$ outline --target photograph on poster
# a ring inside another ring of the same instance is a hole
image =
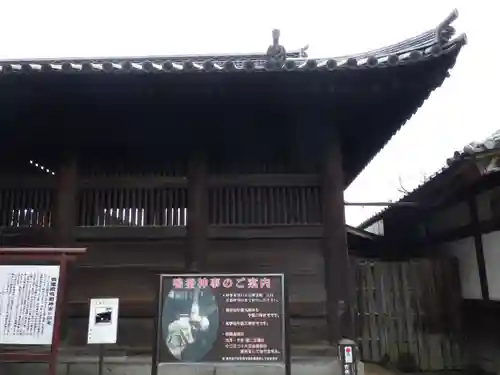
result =
[[[113,344],[117,342],[118,321],[119,319],[118,313],[119,313],[119,298],[92,298],[90,302],[87,344]]]
[[[97,307],[95,313],[95,324],[111,324],[112,322],[112,308],[108,307]]]
[[[159,313],[158,350],[158,363],[173,363],[251,362],[282,363],[284,359],[284,306],[283,275],[162,275]]]
[[[216,339],[218,331],[218,309],[217,302],[214,295],[210,289],[201,290],[200,288],[196,287],[190,290],[180,289],[171,289],[168,294],[163,306],[162,319],[163,334],[166,346],[170,352],[172,356],[181,361],[191,361],[195,362],[201,360],[212,348],[212,346]]]

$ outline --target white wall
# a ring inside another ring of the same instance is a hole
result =
[[[464,299],[482,299],[475,244],[472,236],[468,238],[444,243],[438,246],[437,250],[442,253],[455,256],[459,261],[462,295]],[[482,237],[487,279],[490,299],[496,301],[500,301],[500,230],[483,235]]]
[[[500,301],[500,272],[499,268],[500,264],[500,231],[495,231],[482,236],[483,240],[483,247],[486,269],[486,274],[488,283],[489,295],[491,300]]]
[[[384,235],[384,224],[382,219],[378,221],[365,228],[364,230],[371,233],[378,235]]]
[[[474,242],[472,237],[460,240],[444,243],[438,246],[437,250],[445,254],[455,256],[459,261],[459,267],[462,297],[465,299],[482,299],[478,267]]]

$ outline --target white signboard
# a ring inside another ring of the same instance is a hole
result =
[[[0,270],[0,344],[15,345],[50,345],[52,341],[53,329],[59,279],[59,266],[33,265],[1,265]]]
[[[91,299],[90,306],[88,332],[88,337],[87,344],[112,344],[116,343],[117,338],[119,298],[109,298],[107,299]]]

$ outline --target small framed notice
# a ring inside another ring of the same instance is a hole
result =
[[[119,298],[107,298],[105,299],[91,299],[90,302],[89,319],[87,344],[115,344],[117,340],[118,317],[119,307]]]

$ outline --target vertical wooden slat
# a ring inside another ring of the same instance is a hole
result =
[[[130,222],[127,222],[128,225],[137,226],[138,224],[138,214],[139,216],[138,209],[139,209],[138,202],[138,193],[137,189],[131,189],[131,195],[130,206],[129,206],[131,210],[131,218]]]
[[[273,225],[277,223],[276,216],[276,208],[275,188],[270,186],[269,191],[269,224]]]
[[[424,260],[427,267],[428,281],[429,301],[431,301],[429,308],[431,311],[431,318],[429,322],[431,326],[430,332],[428,333],[430,341],[431,357],[431,370],[441,369],[443,366],[442,360],[441,333],[440,335],[441,328],[439,324],[440,307],[441,303],[436,288],[436,280],[435,273],[436,261],[428,259],[430,260]]]
[[[268,194],[269,188],[267,187],[263,187],[259,189],[257,198],[259,203],[261,219],[261,223],[264,225],[268,225],[269,221],[268,214],[268,203],[269,205]]]
[[[307,187],[303,187],[299,189],[299,202],[300,210],[302,214],[302,219],[304,224],[312,224],[312,222],[309,214],[308,205],[312,203],[308,202],[307,201]]]
[[[144,213],[144,221],[142,225],[145,225],[150,226],[154,225],[154,213],[150,206],[151,206],[150,202],[154,196],[154,189],[150,188],[145,188],[147,189],[142,189],[142,198]]]
[[[189,207],[187,231],[188,246],[188,255],[186,259],[186,268],[193,270],[202,270],[206,269],[208,257],[207,251],[208,237],[208,195],[207,172],[207,165],[205,156],[201,154],[195,154],[189,163],[188,178],[189,183],[187,203]]]
[[[288,193],[287,189],[283,186],[280,190],[280,209],[282,212],[282,217],[280,223],[281,224],[288,224],[290,221],[289,216]]]
[[[36,226],[46,227],[50,227],[51,223],[51,208],[53,192],[47,189],[43,189],[36,192],[35,199],[38,203],[38,207],[40,207],[39,211],[35,213],[33,220]]]
[[[155,206],[155,204],[157,196],[157,189],[151,188],[153,189],[148,189],[146,192],[146,202],[148,213],[148,218],[147,225],[154,226],[156,226],[156,212],[157,202]]]
[[[426,318],[424,302],[425,296],[423,292],[423,282],[425,282],[425,273],[423,270],[423,265],[421,261],[412,261],[413,269],[413,286],[415,295],[416,323],[417,338],[419,349],[419,364],[421,370],[425,371],[430,369],[429,354],[429,349],[424,330],[424,321]]]
[[[247,187],[242,187],[242,198],[243,207],[242,220],[242,224],[246,225],[250,223],[250,212],[249,208],[250,202],[250,195],[249,188]]]
[[[88,203],[88,189],[84,189],[80,191],[80,206],[79,221],[79,225],[84,226],[88,226],[89,224],[87,219],[88,213],[87,207]]]
[[[8,189],[7,202],[6,219],[7,217],[7,226],[13,226],[14,224],[14,218],[13,213],[15,202],[15,191],[12,189]]]
[[[95,189],[93,192],[94,210],[94,215],[95,224],[96,226],[100,226],[102,225],[102,221],[100,211],[100,203],[101,195],[99,190]]]
[[[363,262],[359,265],[360,277],[360,287],[362,302],[361,311],[362,309],[362,315],[361,319],[362,323],[362,350],[363,356],[365,360],[372,360],[372,354],[370,336],[370,313],[368,299],[367,270],[369,266],[367,262]]]
[[[407,262],[403,262],[401,265],[401,276],[403,295],[403,305],[405,320],[405,327],[407,342],[408,352],[415,360],[417,363],[418,355],[418,350],[417,337],[414,329],[415,325],[415,316],[414,311],[412,307],[412,300],[413,290],[409,281],[411,264]]]
[[[255,187],[251,187],[248,189],[249,193],[249,225],[253,225],[257,224],[256,215],[256,204]]]
[[[392,294],[391,292],[392,316],[393,338],[391,349],[391,358],[395,363],[398,359],[400,354],[400,344],[403,339],[401,336],[400,327],[400,316],[399,301],[400,297],[399,286],[399,281],[397,275],[397,264],[393,263],[389,263],[388,266],[389,277],[391,278],[391,286]]]
[[[450,339],[452,339],[451,348],[451,355],[454,369],[462,369],[465,363],[463,356],[463,349],[462,345],[463,341],[462,333],[462,326],[460,310],[460,305],[462,300],[462,296],[460,288],[460,279],[458,261],[456,258],[450,258],[446,263],[446,271],[448,284],[446,288],[447,294],[449,294],[451,298],[451,303],[448,304],[449,309],[449,313],[448,317],[451,321],[451,327],[452,331],[450,334]]]
[[[36,193],[37,193],[39,189],[34,188],[36,189],[29,189],[28,194],[27,201],[27,205],[32,208],[29,212],[28,214],[27,221],[27,225],[30,227],[34,227],[33,218],[34,220],[35,214],[36,212],[40,212],[41,208],[35,198],[36,198]]]
[[[214,216],[215,218],[214,224],[219,225],[223,224],[222,223],[223,206],[222,201],[222,194],[220,188],[214,188],[213,190],[212,188],[214,198],[213,203]]]
[[[174,217],[173,213],[174,205],[174,198],[175,200],[174,193],[174,189],[167,189],[167,198],[166,215],[167,221],[166,219],[166,224],[167,226],[171,226],[175,225],[174,222]]]
[[[231,213],[231,209],[229,201],[230,202],[231,201],[230,190],[228,187],[224,187],[223,189],[222,187],[223,195],[224,208],[223,221],[222,220],[224,226],[225,225],[231,224],[231,219],[230,221]]]
[[[187,192],[185,189],[181,189],[182,193],[181,215],[182,226],[186,226],[187,224],[187,205],[188,207],[187,200],[188,202],[187,196]],[[208,196],[206,196],[205,199],[208,200]],[[208,223],[208,216],[207,218],[206,217]],[[205,213],[208,215],[208,212]],[[209,192],[205,193],[208,194],[208,193]]]
[[[237,213],[238,211],[237,219],[237,223],[240,224],[244,223],[244,193],[242,187],[237,187]]]
[[[22,191],[17,190],[16,192],[15,190],[15,213],[16,211],[15,218],[15,225],[13,226],[19,227],[21,218],[21,207]]]
[[[368,307],[370,314],[369,323],[370,321],[370,336],[371,356],[374,361],[380,361],[381,356],[379,342],[380,338],[379,327],[379,314],[377,298],[377,292],[375,284],[374,276],[376,263],[371,261],[367,270],[367,283]]]
[[[380,354],[379,352],[381,358],[389,353],[388,336],[388,329],[390,326],[388,319],[387,303],[386,301],[388,293],[386,293],[384,281],[385,283],[385,276],[384,272],[386,267],[384,262],[375,262],[374,267],[374,278],[375,288],[377,295],[378,324],[378,334],[379,340]]]
[[[133,216],[132,209],[132,193],[131,189],[124,189],[124,216],[123,221],[124,225],[129,225],[132,221]]]
[[[20,199],[21,221],[20,225],[24,227],[25,225],[26,227],[28,222],[27,218],[29,214],[27,213],[30,212],[31,214],[31,210],[34,208],[28,206],[27,201],[28,190],[26,189],[22,189],[20,193]]]
[[[162,226],[168,226],[168,213],[167,215],[168,209],[168,194],[167,189],[163,188],[159,191],[160,197],[160,222]]]
[[[229,195],[229,200],[227,203],[230,207],[230,216],[228,221],[232,224],[237,224],[237,202],[236,189],[235,187],[231,187],[230,189],[229,187],[229,192],[228,197]]]
[[[111,204],[112,214],[113,221],[112,221],[114,225],[121,224],[121,222],[119,219],[120,215],[119,202],[119,189],[115,188],[114,188],[112,189],[111,190],[112,200]]]
[[[263,187],[255,187],[255,223],[258,225],[264,225],[265,223],[265,219],[263,214],[262,203],[263,203],[262,198],[262,193]]]
[[[453,330],[452,326],[453,318],[449,307],[455,305],[453,298],[453,292],[448,292],[448,290],[452,288],[444,259],[436,259],[435,278],[437,285],[438,297],[440,301],[440,324],[442,331],[441,343],[443,367],[447,370],[451,370],[455,369],[453,363],[452,344]]]

